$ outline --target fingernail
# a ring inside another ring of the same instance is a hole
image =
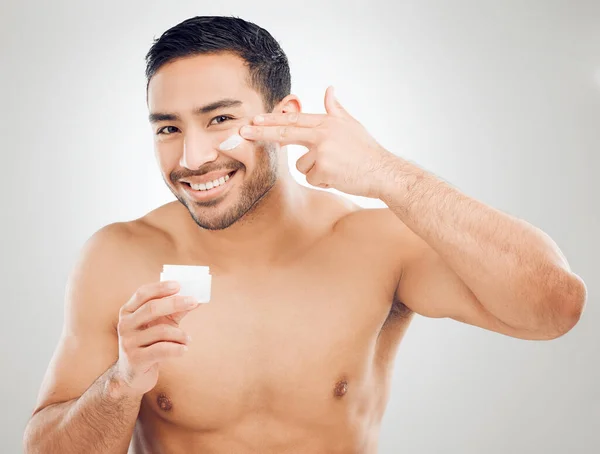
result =
[[[170,290],[173,290],[178,288],[178,282],[176,281],[166,281],[165,283],[165,287]]]
[[[254,129],[250,126],[245,125],[247,126],[243,126],[240,131],[242,135],[243,135],[247,137],[252,137],[254,134]]]
[[[259,124],[264,122],[264,117],[260,115],[259,115],[255,117],[254,120],[255,123],[259,123]]]
[[[192,296],[186,296],[184,299],[184,303],[187,305],[195,305],[196,303],[196,298],[195,298]]]

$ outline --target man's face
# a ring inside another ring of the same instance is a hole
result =
[[[148,89],[148,101],[156,153],[164,180],[177,199],[187,207],[196,223],[202,228],[214,230],[227,228],[238,220],[254,206],[273,186],[277,179],[278,145],[245,141],[231,151],[219,151],[219,145],[246,124],[250,124],[254,116],[265,111],[261,96],[247,84],[247,70],[242,59],[230,54],[202,55],[184,58],[166,64],[152,77]],[[194,189],[190,183],[199,184],[200,189]],[[222,106],[209,106],[224,101]]]

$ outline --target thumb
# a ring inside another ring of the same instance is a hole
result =
[[[329,86],[326,91],[325,96],[325,108],[327,113],[331,115],[341,117],[346,116],[350,116],[349,114],[335,97],[334,92],[334,86]]]

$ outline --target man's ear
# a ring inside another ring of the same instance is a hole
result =
[[[273,113],[281,113],[296,112],[301,113],[302,109],[301,103],[299,99],[296,95],[290,94],[280,101],[273,109]]]

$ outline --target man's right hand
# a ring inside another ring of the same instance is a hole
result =
[[[121,307],[118,326],[119,348],[119,358],[114,368],[119,379],[123,381],[134,394],[142,395],[154,388],[158,380],[158,369],[161,361],[183,355],[191,338],[178,326],[181,319],[200,304],[192,297],[174,295],[180,290],[177,282],[170,281],[144,285],[138,289],[127,303]],[[169,283],[175,284],[169,288]]]

